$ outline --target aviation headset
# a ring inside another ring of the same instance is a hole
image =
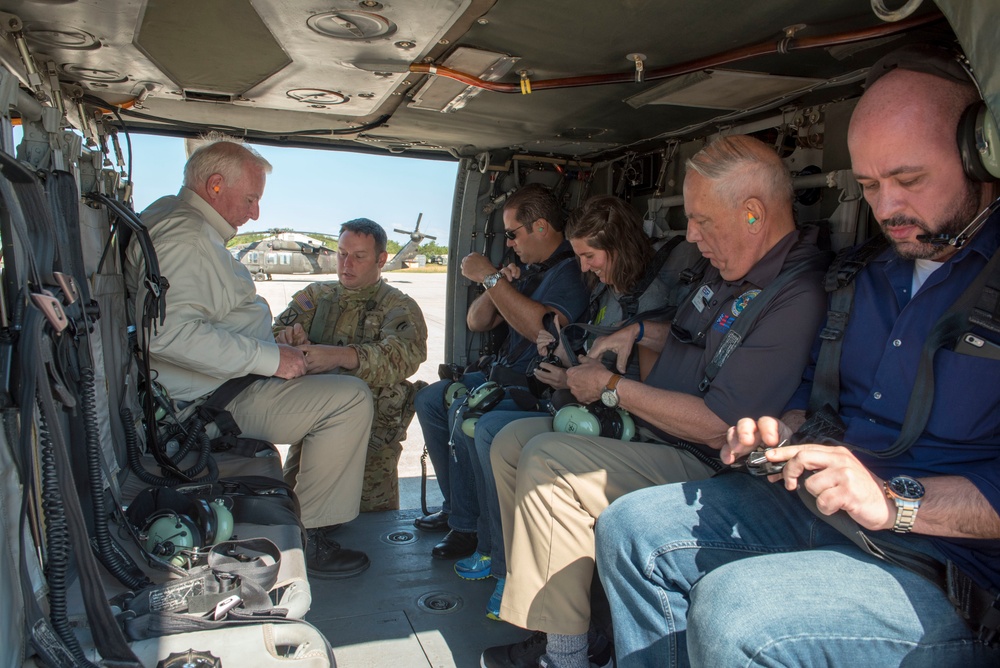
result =
[[[468,388],[461,382],[456,381],[449,384],[446,388],[443,395],[444,406],[447,412],[455,401],[467,396],[469,393]]]
[[[494,381],[486,381],[466,396],[466,409],[461,427],[462,431],[470,438],[474,437],[475,426],[481,416],[493,409],[501,402],[505,394],[504,388],[498,383]]]
[[[144,547],[150,554],[168,560],[175,566],[183,567],[188,560],[181,552],[216,544],[231,539],[234,529],[234,517],[222,498],[218,498],[210,502],[201,498],[193,498],[184,513],[172,508],[165,508],[155,511],[146,518],[141,533],[146,536]]]
[[[866,80],[866,89],[891,70],[900,69],[928,74],[957,83],[975,86],[981,98],[967,107],[961,115],[957,130],[957,143],[964,171],[968,178],[977,182],[991,182],[1000,179],[1000,132],[996,121],[983,99],[977,82],[964,56],[953,49],[947,47],[924,45],[908,45],[886,55],[871,67]]]
[[[605,437],[627,441],[631,441],[635,437],[636,431],[634,420],[626,410],[619,408],[610,408],[598,401],[586,406],[578,404],[567,404],[558,410],[553,419],[553,428],[555,432]]]

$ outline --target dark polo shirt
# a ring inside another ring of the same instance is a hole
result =
[[[679,308],[663,350],[644,382],[652,387],[703,397],[708,408],[727,424],[732,425],[744,417],[778,416],[798,386],[810,357],[810,349],[826,313],[826,296],[822,284],[823,270],[805,272],[783,287],[759,315],[740,346],[732,353],[706,392],[698,390],[705,371],[723,338],[748,303],[775,280],[784,266],[790,267],[822,253],[815,245],[815,229],[793,231],[780,240],[742,279],[732,282],[724,280],[713,266],[707,271],[702,283]],[[637,419],[663,441],[674,442],[676,438]],[[706,447],[705,451],[715,456],[715,451]]]

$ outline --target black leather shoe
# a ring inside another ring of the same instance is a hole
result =
[[[432,550],[432,557],[440,559],[457,559],[471,555],[476,549],[478,542],[476,532],[462,532],[455,530],[450,530],[441,541]]]
[[[448,522],[449,514],[442,511],[439,511],[428,515],[416,518],[413,523],[415,527],[421,530],[431,532],[444,531],[448,530]]]
[[[306,558],[307,572],[310,577],[322,579],[341,579],[353,577],[365,571],[370,565],[370,561],[366,554],[359,551],[342,548],[339,543],[330,539],[326,527],[307,530],[308,542],[306,548]]]

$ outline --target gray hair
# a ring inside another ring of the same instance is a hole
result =
[[[256,168],[269,175],[272,170],[271,164],[256,151],[238,139],[218,133],[210,133],[203,138],[207,142],[191,154],[184,168],[184,186],[194,189],[203,184],[212,174],[221,174],[226,181],[239,182],[249,168]]]
[[[734,135],[720,138],[712,142],[686,161],[686,169],[694,171],[715,183],[716,191],[726,204],[734,207],[742,205],[743,201],[751,197],[756,197],[764,201],[777,201],[790,204],[795,195],[789,171],[773,149],[757,139],[743,135]]]
[[[347,231],[355,233],[368,235],[373,237],[375,242],[375,248],[377,255],[386,252],[387,242],[387,236],[385,230],[380,225],[369,219],[365,218],[359,218],[341,224],[340,235]]]

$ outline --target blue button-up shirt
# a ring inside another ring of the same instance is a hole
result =
[[[845,335],[840,366],[840,412],[847,425],[846,442],[874,451],[888,450],[899,435],[915,381],[924,342],[937,320],[957,299],[982,270],[1000,244],[1000,214],[994,215],[970,243],[931,275],[915,295],[910,295],[914,261],[901,259],[890,248],[856,276],[855,299]],[[957,475],[969,479],[996,510],[1000,511],[1000,360],[957,353],[948,345],[937,352],[934,359],[934,402],[926,428],[909,451],[888,460],[859,454],[861,461],[883,480],[902,474],[918,477]],[[1000,587],[1000,541],[933,538],[938,548],[983,584]],[[788,409],[806,409],[815,369],[815,357]],[[1000,342],[999,334],[971,326],[968,330],[989,341]]]

